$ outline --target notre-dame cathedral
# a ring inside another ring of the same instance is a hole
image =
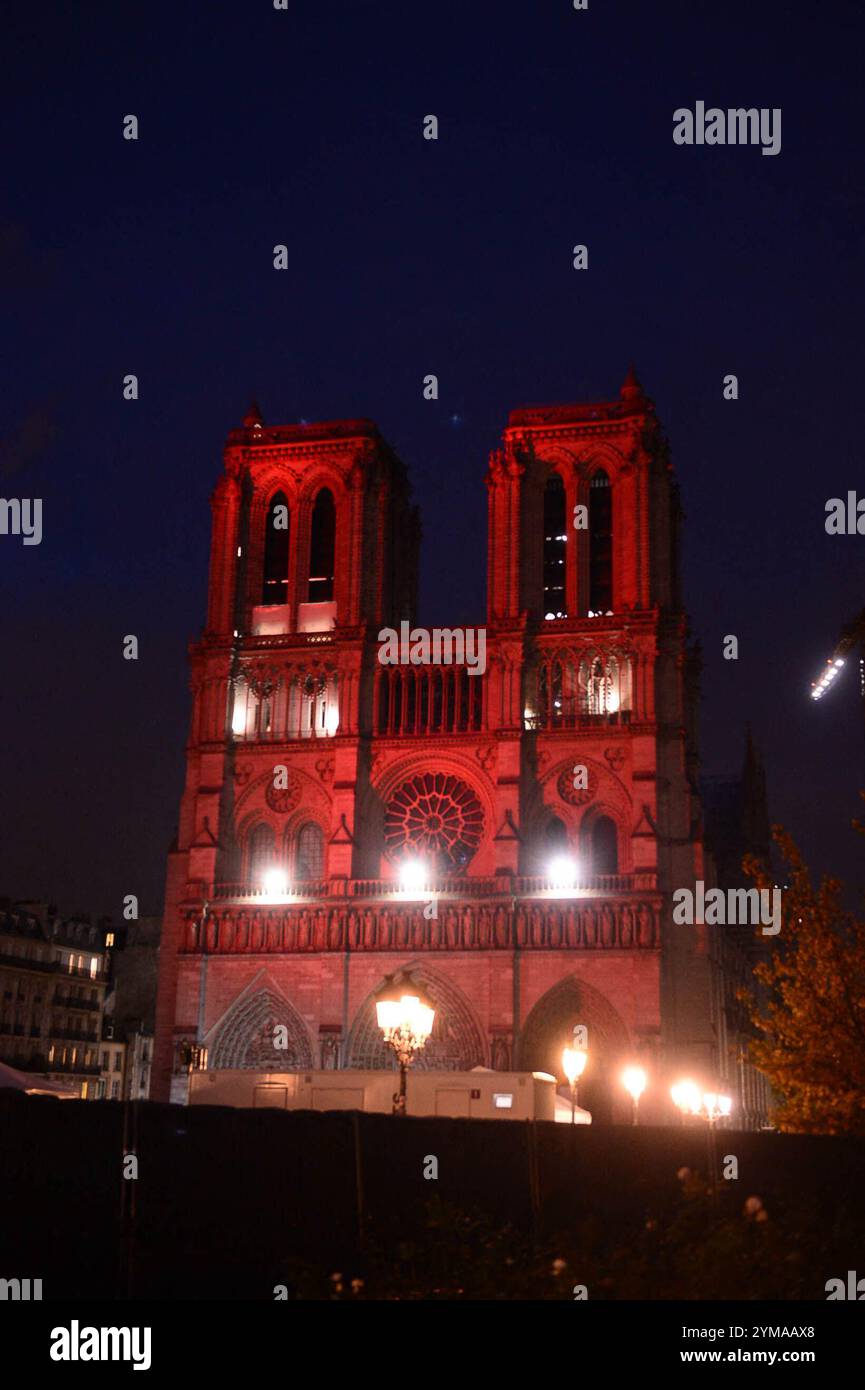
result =
[[[679,493],[655,409],[631,370],[615,401],[514,410],[485,473],[488,502],[486,657],[483,673],[458,664],[382,664],[379,633],[414,621],[419,527],[405,467],[368,419],[269,427],[255,406],[225,443],[223,472],[213,496],[207,626],[191,653],[192,717],[178,835],[169,857],[152,1096],[165,1100],[184,1043],[205,1046],[210,1068],[378,1068],[391,1064],[375,1022],[374,997],[387,976],[409,974],[436,1007],[435,1028],[418,1066],[560,1071],[561,1052],[578,1024],[587,1027],[591,1062],[581,1100],[600,1121],[628,1116],[615,1069],[634,1058],[650,1071],[646,1116],[665,1117],[669,1083],[683,1067],[730,1088],[739,1125],[756,1124],[762,1103],[736,1029],[735,991],[747,971],[747,958],[716,929],[672,923],[672,892],[713,873],[703,849],[696,733],[697,671],[679,584]],[[421,851],[427,872],[422,890],[407,889],[400,870]],[[273,1051],[273,1024],[287,1029],[289,1050]],[[574,864],[572,882],[550,865]]]

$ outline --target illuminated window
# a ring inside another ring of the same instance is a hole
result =
[[[242,736],[246,734],[249,721],[250,703],[254,712],[255,707],[254,700],[250,701],[250,693],[246,682],[238,677],[234,682],[234,694],[232,712],[232,733],[236,736]]]
[[[614,715],[621,711],[631,711],[631,663],[627,657],[620,658],[610,655],[600,654],[581,662],[579,672],[580,704],[584,712],[591,715]]]
[[[273,498],[268,509],[265,531],[264,562],[262,593],[262,605],[286,604],[287,598],[289,551],[289,517],[287,500],[283,492],[278,492]]]
[[[338,692],[337,677],[332,674],[323,675],[301,674],[295,678],[289,691],[286,718],[286,734],[290,738],[330,737],[335,733],[339,723]]]
[[[269,825],[263,823],[254,827],[249,836],[248,843],[247,877],[251,884],[259,885],[267,871],[274,866],[275,856],[275,834]]]
[[[317,495],[312,515],[308,598],[311,603],[333,600],[335,541],[335,508],[333,496],[328,488],[323,488]]]
[[[605,614],[613,608],[612,575],[612,491],[608,475],[602,468],[594,474],[590,482],[588,514],[589,544],[589,610],[593,615]]]
[[[115,935],[112,931],[106,934],[106,941],[105,943],[107,948],[113,947],[115,943]]]
[[[544,618],[567,617],[565,602],[565,560],[567,535],[566,526],[565,490],[561,476],[555,474],[548,479],[544,490],[543,509],[544,541],[543,546]]]

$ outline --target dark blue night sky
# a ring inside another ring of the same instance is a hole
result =
[[[203,623],[209,540],[209,494],[220,472],[222,440],[257,395],[267,422],[371,416],[407,462],[424,523],[420,618],[429,624],[484,618],[487,455],[513,406],[615,397],[631,358],[668,431],[685,507],[685,598],[704,655],[702,747],[705,772],[739,771],[747,719],[766,758],[772,818],[788,825],[815,866],[863,885],[861,841],[849,829],[865,774],[856,667],[819,706],[807,694],[843,623],[864,606],[865,537],[825,535],[825,500],[865,486],[863,455],[863,10],[855,3],[688,3],[548,0],[385,3],[243,0],[226,3],[24,3],[2,7],[3,188],[0,265],[4,304],[0,492],[44,499],[44,541],[38,547],[0,536],[3,630],[0,894],[57,900],[62,909],[119,913],[124,893],[139,893],[142,912],[160,912],[166,850],[176,823],[188,713],[186,645]],[[673,110],[695,104],[782,108],[782,152],[673,145]],[[139,375],[141,399],[122,401],[124,374]],[[139,635],[141,660],[122,660],[124,634]],[[571,247],[589,245],[589,271],[573,271]],[[739,636],[740,661],[722,660],[724,634]],[[739,375],[740,401],[722,400],[722,378]],[[292,268],[273,271],[274,244],[287,244]],[[122,140],[125,114],[139,116],[140,140]],[[440,400],[422,399],[425,374],[439,375]],[[427,113],[441,122],[438,142],[421,138]]]

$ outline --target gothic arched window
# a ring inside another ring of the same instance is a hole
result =
[[[548,854],[559,854],[566,853],[569,848],[569,840],[566,827],[559,817],[553,816],[548,822],[544,830],[544,847]]]
[[[324,837],[321,828],[313,822],[307,822],[301,828],[297,836],[294,875],[299,881],[319,879],[324,872]]]
[[[543,555],[543,579],[544,591],[543,604],[544,618],[567,617],[565,593],[565,562],[567,535],[566,528],[566,509],[564,484],[560,475],[554,473],[545,484],[543,502],[543,524],[544,532]]]
[[[262,592],[262,605],[286,604],[287,599],[289,546],[289,515],[287,499],[282,492],[277,492],[269,504],[266,521],[264,544],[264,562]]]
[[[322,488],[317,495],[312,514],[308,600],[312,602],[330,601],[333,597],[335,545],[335,503],[329,488]]]
[[[591,832],[591,850],[592,870],[594,875],[612,875],[618,873],[618,851],[617,830],[614,822],[609,816],[601,816],[594,822]]]
[[[275,866],[275,839],[273,829],[267,823],[258,823],[249,834],[247,844],[247,879],[253,886],[260,886],[266,872]]]
[[[601,468],[591,478],[589,490],[588,522],[589,540],[589,597],[588,608],[592,614],[604,614],[613,609],[612,569],[612,491],[607,473]]]
[[[630,659],[626,656],[621,658],[608,654],[601,654],[582,659],[579,669],[579,701],[581,710],[590,716],[611,716],[630,711],[632,700]]]
[[[603,661],[598,656],[592,663],[590,671],[588,691],[588,713],[596,715],[606,713],[610,683],[610,678],[605,670]]]

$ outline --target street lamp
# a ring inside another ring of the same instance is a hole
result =
[[[732,1100],[730,1096],[722,1093],[708,1091],[702,1092],[696,1084],[690,1081],[682,1081],[671,1087],[671,1095],[674,1102],[684,1115],[689,1114],[700,1117],[707,1122],[707,1147],[711,1186],[713,1198],[717,1199],[716,1160],[716,1148],[715,1129],[717,1121],[730,1115],[732,1107]]]
[[[632,1102],[632,1122],[635,1126],[638,1122],[638,1107],[640,1098],[647,1086],[647,1074],[643,1068],[636,1066],[629,1066],[623,1072],[621,1077],[622,1083],[631,1096]]]
[[[701,1094],[696,1084],[690,1081],[682,1081],[671,1087],[671,1096],[674,1103],[684,1116],[688,1114],[696,1115],[700,1113],[701,1099]]]
[[[586,1067],[588,1056],[587,1050],[565,1047],[562,1054],[562,1068],[570,1086],[572,1107],[572,1124],[576,1123],[575,1115],[577,1098],[578,1081]]]
[[[376,1004],[377,1021],[385,1042],[393,1051],[399,1064],[400,1072],[399,1091],[393,1096],[393,1114],[406,1114],[406,1072],[416,1056],[424,1047],[431,1033],[435,1016],[435,1010],[422,1002],[419,996],[406,993],[397,998],[380,999]]]

